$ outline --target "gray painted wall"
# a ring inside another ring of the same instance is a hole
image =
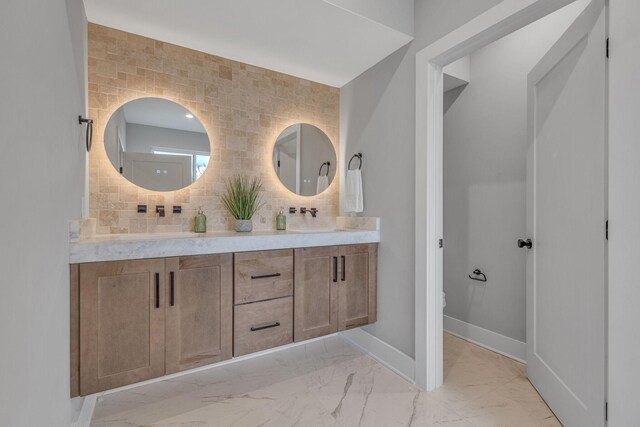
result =
[[[343,87],[340,94],[341,156],[343,166],[355,152],[362,152],[364,161],[363,176],[365,215],[382,217],[382,241],[379,251],[378,294],[378,322],[365,328],[368,332],[410,356],[414,356],[414,263],[415,115],[415,53],[461,25],[497,4],[501,0],[415,0],[414,40]],[[344,183],[344,167],[342,167],[340,183]]]
[[[580,0],[471,54],[470,59],[471,82],[462,90],[451,90],[459,95],[444,115],[444,287],[447,297],[446,315],[520,341],[526,341],[526,252],[516,247],[516,239],[526,236],[526,164],[527,142],[527,74],[559,38],[589,2]],[[470,280],[468,276],[475,268],[479,268],[490,278],[486,284]]]
[[[81,0],[5,0],[0,3],[0,51],[3,57],[0,69],[0,140],[3,154],[0,158],[0,191],[3,201],[0,211],[0,263],[2,296],[0,305],[0,424],[8,426],[69,426],[78,408],[69,398],[69,311],[68,220],[81,217],[85,167],[84,130],[77,123],[78,114],[85,114],[86,18]]]
[[[636,0],[614,0],[610,6],[610,38],[611,42],[610,73],[610,130],[609,151],[610,191],[609,195],[610,223],[609,256],[609,334],[608,375],[609,427],[637,426],[640,419],[640,388],[637,383],[640,376],[640,311],[638,307],[640,299],[640,286],[638,282],[638,269],[640,230],[639,212],[640,208],[640,169],[638,165],[640,158],[640,54],[640,28],[637,21],[640,16],[640,2]]]
[[[211,146],[207,134],[176,129],[171,129],[130,123],[126,123],[126,138],[127,144],[126,151],[141,153],[152,153],[155,147],[175,148],[192,152],[211,152]]]

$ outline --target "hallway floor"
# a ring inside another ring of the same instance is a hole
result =
[[[451,426],[561,426],[526,378],[524,365],[445,333],[445,384],[435,392],[423,392],[338,337],[332,337],[285,350],[98,397],[91,426],[109,427],[123,426],[256,426]]]

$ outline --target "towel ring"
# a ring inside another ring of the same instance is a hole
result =
[[[327,166],[327,170],[325,176],[327,176],[329,175],[330,167],[330,162],[328,161],[321,164],[319,171],[319,176],[322,176],[322,168],[325,166]]]
[[[86,123],[87,125],[85,140],[86,148],[87,152],[91,152],[90,151],[92,147],[93,127],[93,119],[83,118],[82,116],[78,116],[78,121],[80,125]]]
[[[479,269],[475,269],[472,274],[473,274],[477,277],[474,277],[470,275],[469,276],[470,279],[482,282],[487,282],[487,278],[485,274]]]
[[[352,161],[356,158],[359,160],[359,164],[358,169],[361,169],[362,167],[363,162],[362,159],[362,153],[357,153],[352,156],[348,164],[348,169],[351,170],[351,165]]]

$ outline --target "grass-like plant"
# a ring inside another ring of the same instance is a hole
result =
[[[250,220],[254,215],[263,205],[261,192],[263,184],[260,179],[256,177],[250,178],[246,176],[236,176],[228,179],[225,184],[226,190],[220,197],[226,208],[233,217],[238,220]]]

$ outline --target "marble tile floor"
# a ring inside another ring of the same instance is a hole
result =
[[[277,426],[447,426],[451,427],[492,426],[561,426],[526,378],[524,365],[445,333],[445,385],[433,392],[422,391],[336,336],[262,356],[102,396],[98,400],[91,425],[98,427],[161,426],[191,427],[212,426],[256,427]]]

